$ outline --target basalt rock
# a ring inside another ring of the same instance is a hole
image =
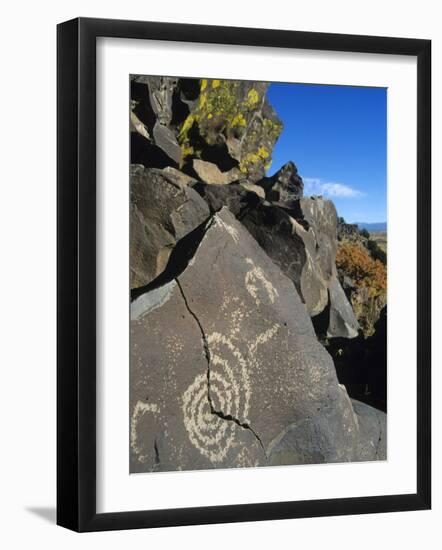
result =
[[[271,162],[271,152],[283,126],[268,101],[266,94],[268,83],[246,81],[180,79],[167,77],[131,75],[131,130],[145,139],[132,140],[132,162],[141,163],[148,167],[164,167],[169,165],[178,167],[189,173],[198,172],[193,164],[195,160],[212,163],[215,167],[209,174],[199,175],[207,183],[228,183],[241,178],[252,183],[262,179]],[[219,171],[213,176],[215,168]],[[220,182],[219,177],[225,178]]]
[[[332,202],[319,198],[304,198],[292,203],[293,209],[284,209],[277,205],[261,202],[254,207],[246,210],[241,216],[241,221],[271,258],[293,282],[311,317],[322,315],[319,323],[315,324],[322,337],[357,337],[358,323],[346,296],[338,280],[335,263],[336,253],[336,211]]]
[[[223,172],[237,166],[243,177],[248,179],[252,183],[262,179],[271,161],[272,149],[282,129],[282,124],[268,101],[266,94],[268,84],[261,82],[221,80],[201,80],[198,104],[192,109],[180,128],[178,139],[182,146],[184,156],[195,157],[216,163]]]
[[[168,265],[169,280],[150,284],[150,288],[131,303],[131,411],[130,472],[137,472],[256,466],[285,463],[288,455],[291,463],[335,462],[372,459],[360,446],[361,438],[366,438],[345,389],[339,385],[332,359],[317,339],[310,319],[292,283],[227,209],[223,208],[207,224],[201,238],[192,244],[193,255],[187,266]]]
[[[270,201],[289,208],[296,206],[296,202],[303,197],[303,191],[304,185],[302,179],[299,175],[295,164],[291,161],[289,161],[271,177],[262,179],[259,183],[265,190],[266,199]]]
[[[239,171],[236,167],[224,172],[221,171],[216,164],[198,159],[193,159],[193,169],[201,181],[208,184],[215,184],[220,185],[229,184],[237,180],[239,175]]]
[[[130,252],[131,288],[143,287],[164,271],[170,255],[177,241],[185,236],[206,220],[210,214],[208,206],[195,190],[187,185],[189,177],[172,169],[148,169],[139,165],[131,165],[130,176],[131,207]]]
[[[211,213],[215,213],[219,211],[225,206],[237,217],[241,217],[241,213],[247,208],[256,206],[259,202],[259,198],[256,193],[247,190],[244,186],[239,184],[221,185],[208,185],[198,182],[193,187],[203,198],[209,206]]]

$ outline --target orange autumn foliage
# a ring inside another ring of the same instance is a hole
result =
[[[385,265],[378,260],[373,260],[368,252],[360,243],[344,242],[339,243],[337,252],[336,263],[338,269],[342,270],[345,274],[351,278],[358,287],[364,287],[368,288],[370,296],[378,296],[386,294],[387,286],[387,273]]]

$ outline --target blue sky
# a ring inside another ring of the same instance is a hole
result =
[[[348,222],[386,222],[386,116],[387,90],[383,88],[371,88],[319,85],[271,83],[268,92],[269,100],[285,126],[273,151],[273,162],[267,174],[272,174],[291,159],[296,165],[305,185],[305,194],[320,194],[334,201],[339,215],[344,217]]]

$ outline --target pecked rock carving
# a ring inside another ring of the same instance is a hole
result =
[[[246,230],[227,209],[223,209],[211,218],[193,256],[186,267],[168,282],[141,295],[132,302],[131,341],[131,472],[180,470],[254,466],[282,463],[290,456],[291,463],[311,463],[370,459],[367,449],[360,451],[361,429],[346,391],[339,385],[331,358],[317,340],[311,321],[291,282],[270,259]],[[293,429],[296,425],[297,451],[293,451]],[[173,275],[173,265],[167,271]]]

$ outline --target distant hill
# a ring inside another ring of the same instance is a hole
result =
[[[365,229],[370,232],[381,231],[387,231],[387,223],[385,222],[366,223],[362,222],[355,222],[355,224],[357,224],[360,229]]]

